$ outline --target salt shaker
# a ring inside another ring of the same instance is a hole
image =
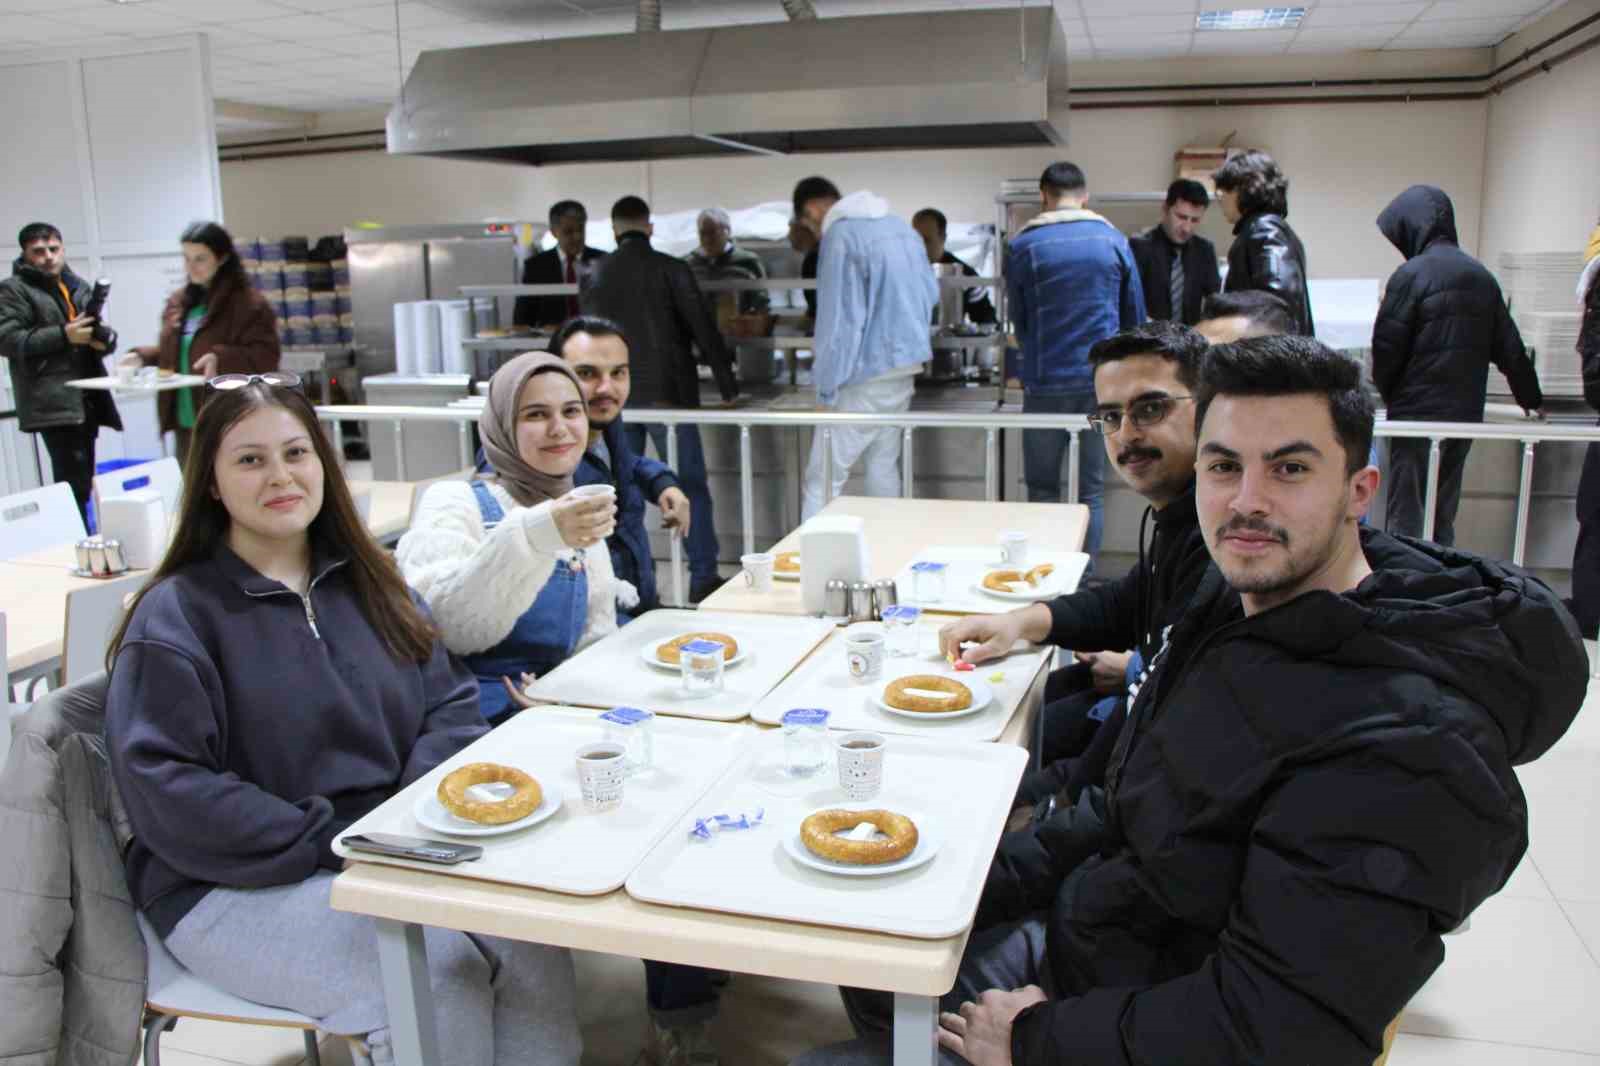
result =
[[[850,623],[874,621],[873,586],[864,580],[850,583],[848,590],[848,616]]]
[[[841,579],[831,579],[825,584],[824,616],[831,618],[847,618],[849,613],[848,594],[848,584]]]
[[[883,620],[886,610],[897,605],[898,601],[896,581],[890,577],[876,580],[873,584],[874,618]]]

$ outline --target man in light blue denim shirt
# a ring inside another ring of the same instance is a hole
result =
[[[1096,408],[1088,351],[1096,342],[1144,321],[1146,314],[1137,266],[1126,238],[1101,216],[1085,209],[1088,193],[1084,172],[1068,161],[1049,166],[1039,180],[1044,212],[1029,221],[1010,242],[1006,270],[1010,318],[1022,349],[1021,377],[1024,387],[1024,413],[1092,413]],[[1030,503],[1061,501],[1061,464],[1067,444],[1066,430],[1030,429],[1023,430],[1024,475]],[[1091,509],[1084,550],[1095,560],[1101,540],[1104,449],[1086,445],[1079,450],[1079,500]]]
[[[842,198],[837,188],[824,178],[811,177],[796,185],[793,200],[795,216],[821,237],[814,349],[813,378],[820,405],[838,411],[895,414],[909,410],[914,376],[931,355],[930,322],[939,294],[922,240],[907,222],[889,214],[887,202],[865,190]],[[898,497],[900,490],[900,429],[841,426],[831,432],[832,496],[841,492],[853,464],[862,459],[867,495]],[[815,434],[804,480],[802,520],[813,516],[824,504],[822,433]]]

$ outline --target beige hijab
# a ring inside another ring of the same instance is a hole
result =
[[[500,367],[491,378],[487,398],[479,420],[480,433],[486,456],[494,472],[494,477],[520,506],[531,506],[566,494],[574,488],[573,476],[557,477],[540,472],[524,461],[517,448],[516,427],[518,400],[525,384],[538,372],[559,373],[571,381],[581,402],[582,387],[574,372],[559,358],[544,352],[528,352],[517,356]],[[579,443],[586,443],[586,434]]]

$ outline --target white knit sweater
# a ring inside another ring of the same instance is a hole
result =
[[[420,501],[410,527],[397,546],[396,559],[405,579],[429,605],[447,648],[455,654],[472,654],[492,648],[510,633],[518,618],[530,607],[560,561],[580,562],[587,572],[588,619],[577,650],[617,629],[615,608],[619,600],[626,608],[637,604],[637,593],[630,583],[615,578],[607,547],[603,542],[587,549],[570,549],[560,538],[549,501],[529,508],[516,504],[502,487],[490,483],[489,490],[504,511],[503,521],[486,532],[475,494],[467,482],[449,481],[430,485]]]

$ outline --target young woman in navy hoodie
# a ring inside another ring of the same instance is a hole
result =
[[[113,774],[136,831],[124,861],[134,899],[177,958],[198,975],[244,998],[305,1012],[326,1031],[364,1037],[375,1063],[392,1060],[372,920],[329,908],[329,887],[340,865],[329,844],[353,822],[486,732],[475,682],[441,644],[429,615],[364,528],[315,414],[292,374],[216,378],[196,423],[174,542],[111,644],[107,731]],[[428,954],[441,1037],[453,1064],[577,1064],[579,1056],[571,957],[565,950],[429,929]]]

